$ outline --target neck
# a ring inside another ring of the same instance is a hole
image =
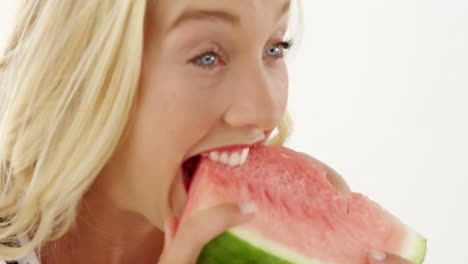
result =
[[[75,224],[68,233],[58,240],[49,243],[44,246],[41,256],[43,264],[68,263],[104,263],[109,264],[132,263],[156,263],[162,251],[164,236],[162,232],[141,215],[131,211],[118,208],[111,200],[104,189],[97,182],[84,197],[78,215],[77,220]]]

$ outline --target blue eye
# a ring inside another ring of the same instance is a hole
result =
[[[194,63],[200,66],[204,67],[208,67],[216,65],[218,62],[218,57],[214,52],[210,52],[197,57],[193,60]]]
[[[282,48],[277,45],[276,45],[272,47],[266,51],[266,55],[272,57],[278,57],[278,55],[280,55],[282,50],[280,49]]]
[[[271,47],[265,51],[265,55],[268,57],[277,58],[282,58],[284,55],[284,51],[288,50],[290,49],[292,45],[292,41],[284,41],[286,42],[281,42]]]

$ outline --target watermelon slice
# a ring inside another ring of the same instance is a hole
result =
[[[419,264],[423,262],[426,250],[426,239],[401,222],[377,204],[360,194],[354,193],[349,197],[344,197],[328,182],[325,176],[326,171],[321,165],[301,154],[280,146],[263,146],[253,148],[246,163],[235,168],[213,162],[206,158],[201,158],[189,191],[188,199],[180,221],[201,210],[226,202],[255,201],[258,211],[253,220],[246,224],[227,231],[208,243],[204,248],[198,260],[200,264],[250,263],[351,264],[367,264],[367,255],[370,250],[377,249],[397,254]]]

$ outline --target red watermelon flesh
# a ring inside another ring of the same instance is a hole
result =
[[[369,250],[376,249],[398,254],[417,263],[422,263],[426,249],[426,240],[421,236],[368,198],[358,193],[352,193],[350,197],[345,197],[334,188],[326,179],[326,170],[318,163],[302,154],[280,146],[263,146],[252,148],[246,164],[236,167],[230,167],[202,157],[190,188],[188,199],[181,221],[197,211],[227,202],[235,202],[252,201],[256,203],[258,211],[254,219],[247,224],[228,231],[207,245],[202,253],[198,263],[274,263],[365,264]],[[269,262],[261,262],[268,258]]]

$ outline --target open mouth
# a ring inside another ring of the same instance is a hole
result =
[[[182,167],[182,174],[184,186],[187,193],[189,192],[190,186],[193,180],[193,178],[197,169],[201,159],[201,155],[196,155],[183,162]]]
[[[200,162],[203,157],[207,158],[213,162],[216,162],[227,166],[232,167],[240,166],[245,163],[248,157],[249,151],[251,146],[247,147],[238,147],[221,150],[206,152],[202,154],[196,155],[186,160],[182,165],[182,174],[184,186],[187,193],[189,192],[191,184],[193,180],[199,166]]]

